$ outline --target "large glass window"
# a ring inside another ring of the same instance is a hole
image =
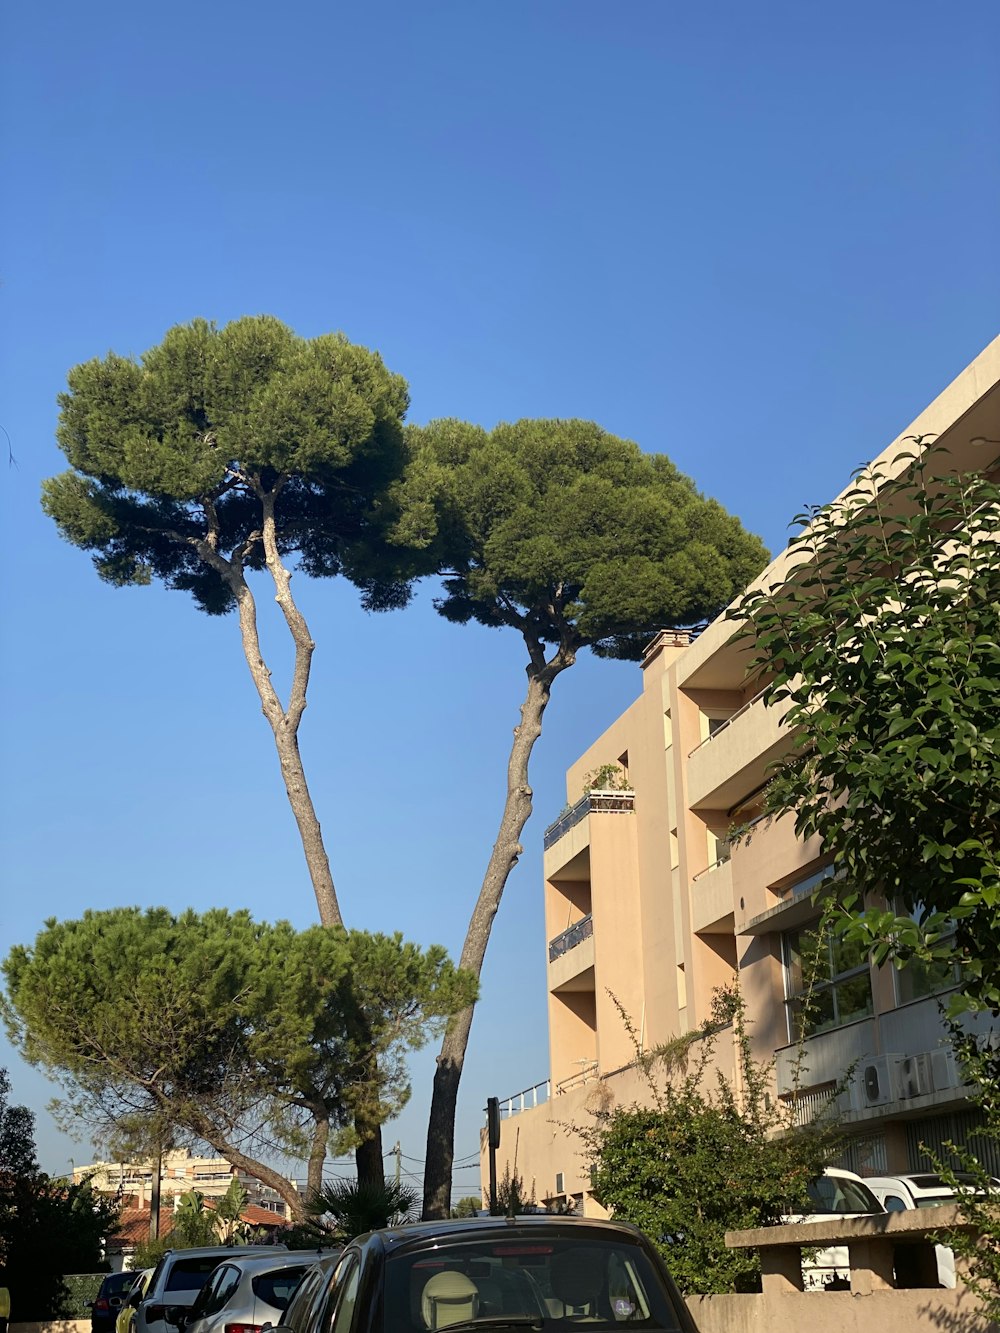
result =
[[[860,944],[847,942],[828,931],[820,932],[815,928],[788,932],[782,936],[788,1036],[792,1042],[873,1014],[870,967],[867,953]]]
[[[957,985],[960,979],[959,965],[954,959],[948,958],[930,961],[914,958],[909,960],[903,968],[895,970],[897,1004],[902,1004],[934,994]],[[910,912],[898,901],[895,908],[900,915],[910,915],[917,921],[922,920],[925,914],[922,904],[916,904]],[[953,938],[947,935],[944,942]]]

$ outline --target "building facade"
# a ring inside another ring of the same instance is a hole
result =
[[[186,1149],[163,1153],[160,1171],[160,1194],[164,1209],[172,1208],[183,1194],[196,1190],[209,1199],[224,1196],[234,1177],[238,1178],[249,1196],[249,1204],[267,1212],[272,1220],[283,1221],[288,1213],[287,1205],[276,1192],[253,1177],[233,1166],[225,1158],[196,1156]],[[147,1209],[152,1191],[155,1161],[149,1160],[142,1162],[97,1162],[83,1166],[73,1166],[73,1181],[78,1184],[88,1177],[94,1189],[102,1193],[119,1193],[125,1198],[134,1197],[136,1207]]]
[[[790,743],[778,709],[766,707],[747,678],[748,646],[733,641],[734,623],[722,616],[697,635],[665,630],[650,644],[642,664],[642,693],[572,766],[567,775],[567,809],[545,832],[544,877],[550,1078],[503,1100],[498,1170],[513,1166],[541,1203],[601,1211],[589,1194],[589,1167],[576,1129],[594,1109],[643,1100],[645,1084],[636,1069],[636,1046],[648,1051],[700,1026],[709,1016],[713,991],[738,981],[747,1008],[755,1057],[774,1061],[775,1095],[789,1097],[797,1078],[802,1115],[824,1103],[853,1068],[838,1107],[851,1136],[848,1165],[873,1174],[919,1168],[920,1146],[963,1137],[973,1121],[959,1071],[945,1043],[939,1003],[956,978],[914,969],[874,968],[866,958],[831,957],[816,987],[817,1010],[804,1041],[799,1040],[804,936],[818,916],[811,892],[830,867],[820,844],[795,838],[791,819],[760,819],[769,766]],[[1000,465],[1000,338],[996,339],[875,461],[885,475],[902,469],[913,436],[933,436],[954,470],[994,472]],[[769,585],[789,577],[796,557],[786,549],[761,576]],[[733,1073],[732,1053],[720,1040],[716,1055],[725,1073]],[[731,847],[727,838],[734,825],[750,826],[748,835]],[[611,790],[593,786],[609,767],[616,776]]]

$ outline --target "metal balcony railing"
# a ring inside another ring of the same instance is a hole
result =
[[[720,736],[730,725],[744,714],[756,703],[762,698],[766,691],[766,687],[750,699],[717,727],[689,753],[689,758]]]
[[[546,829],[543,838],[543,846],[546,851],[590,813],[631,813],[634,808],[634,792],[630,789],[622,790],[595,790],[587,793]]]
[[[696,882],[730,861],[731,857],[731,848],[727,847],[723,853],[713,862],[704,869],[695,874],[692,878],[692,882]]]
[[[574,1088],[592,1081],[598,1077],[598,1064],[597,1060],[578,1061],[582,1065],[579,1072],[557,1083],[555,1091],[556,1095],[560,1095]]]
[[[550,1080],[546,1080],[505,1098],[499,1099],[499,1106],[501,1117],[506,1118],[545,1103],[551,1098],[551,1085]]]
[[[549,963],[553,962],[593,935],[593,921],[592,914],[588,914],[549,942]]]

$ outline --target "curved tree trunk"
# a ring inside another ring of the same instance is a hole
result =
[[[308,787],[298,745],[298,730],[307,702],[307,692],[315,643],[290,591],[291,573],[280,560],[275,531],[274,508],[281,480],[272,491],[263,491],[259,483],[246,479],[262,506],[262,529],[248,541],[246,548],[227,560],[217,552],[219,521],[213,504],[206,502],[204,506],[208,527],[208,536],[192,541],[201,558],[225,580],[237,603],[241,637],[244,655],[265,716],[272,729],[287,797],[297,824],[322,924],[328,926],[344,925],[319,822]],[[263,543],[265,561],[276,590],[275,598],[286,622],[294,647],[293,677],[287,709],[282,704],[261,651],[255,599],[244,574],[244,562],[257,540]]]
[[[283,708],[271,681],[271,674],[262,657],[256,620],[256,608],[252,592],[244,580],[238,599],[241,634],[246,661],[261,701],[263,711],[272,729],[283,780],[291,809],[297,824],[322,924],[326,926],[342,926],[343,922],[319,822],[308,787],[297,741],[298,723],[305,705],[304,693],[298,710],[294,712],[290,703],[288,711]],[[296,660],[302,655],[310,657],[314,646],[311,640],[304,644],[296,643]]]
[[[527,780],[531,751],[542,730],[542,720],[555,677],[575,661],[575,651],[564,643],[547,663],[540,646],[525,635],[532,661],[527,669],[528,687],[508,761],[507,794],[499,829],[469,925],[460,960],[459,967],[480,976],[492,926],[508,878],[523,850],[519,838],[532,811],[532,792]],[[450,1212],[457,1098],[475,1007],[470,1005],[449,1020],[437,1060],[427,1138],[423,1202],[424,1220],[447,1218]]]
[[[299,1190],[286,1178],[277,1171],[243,1152],[229,1141],[213,1121],[198,1114],[188,1116],[188,1127],[232,1165],[241,1168],[263,1184],[273,1189],[289,1207],[293,1221],[300,1222],[306,1220],[305,1201]]]

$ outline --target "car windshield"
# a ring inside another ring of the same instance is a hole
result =
[[[102,1281],[100,1293],[105,1296],[112,1294],[119,1294],[128,1290],[136,1280],[136,1274],[131,1271],[123,1271],[118,1273],[108,1275]]]
[[[883,1213],[884,1209],[870,1189],[860,1181],[841,1176],[825,1175],[809,1183],[808,1192],[814,1212],[828,1214],[856,1214]]]
[[[589,1331],[628,1327],[677,1331],[683,1327],[660,1275],[638,1244],[589,1236],[577,1238],[486,1238],[449,1243],[446,1239],[433,1249],[392,1255],[386,1260],[384,1294],[384,1327],[403,1333],[475,1326],[527,1325],[547,1329],[569,1328],[585,1321]]]

